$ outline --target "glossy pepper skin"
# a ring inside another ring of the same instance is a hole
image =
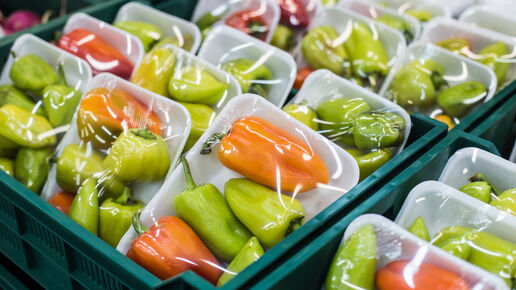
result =
[[[355,289],[365,289],[370,290],[374,289],[374,280],[376,260],[377,250],[377,243],[374,228],[370,225],[366,225],[361,228],[345,241],[343,245],[339,247],[330,267],[326,280],[326,289],[330,290]]]
[[[58,76],[52,67],[44,60],[39,56],[35,54],[27,54],[15,60],[10,71],[10,77],[16,87],[23,90],[27,90],[32,92],[38,94],[47,86],[56,83],[58,80]]]
[[[300,140],[258,116],[247,116],[234,122],[230,132],[222,138],[218,151],[218,159],[225,166],[252,180],[267,186],[289,192],[304,192],[316,187],[318,183],[328,184],[329,180],[328,170],[322,159],[308,146]],[[209,154],[211,150],[208,143],[200,154]],[[278,173],[281,178],[281,184],[278,184]]]
[[[156,49],[161,47],[165,45],[173,45],[181,48],[187,51],[191,51],[193,44],[193,39],[191,35],[189,34],[182,34],[184,35],[176,36],[171,36],[163,38],[156,43],[153,47],[152,49]]]
[[[115,248],[123,236],[131,226],[132,218],[136,212],[144,207],[144,203],[131,197],[131,193],[129,188],[126,189],[123,194],[116,198],[117,199],[110,198],[103,201],[99,209],[99,237],[110,245]]]
[[[149,23],[137,21],[119,21],[114,24],[114,26],[119,28],[130,33],[140,39],[143,45],[145,52],[149,51],[153,44],[160,40],[162,36],[162,30],[158,27]]]
[[[262,16],[258,15],[260,12],[257,10],[243,10],[235,13],[229,16],[225,20],[225,24],[241,31],[265,42],[266,37],[269,32],[269,28],[266,22]]]
[[[240,272],[259,259],[265,253],[259,242],[257,238],[253,236],[249,239],[245,245],[231,262],[228,266],[226,271],[222,275],[219,279],[217,283],[217,287],[221,287],[225,284]]]
[[[369,151],[364,151],[356,149],[346,149],[346,151],[352,155],[357,163],[359,167],[360,175],[360,182],[366,178],[386,163],[392,158],[392,154],[389,148],[382,148]]]
[[[4,137],[0,135],[0,157],[15,157],[19,147],[20,146],[15,143],[7,138]]]
[[[212,25],[219,21],[220,21],[227,11],[227,9],[221,13],[216,15],[209,12],[205,14],[195,23],[199,28],[201,32],[202,36],[204,40],[210,31],[211,31]]]
[[[36,194],[40,194],[42,188],[47,178],[49,167],[49,157],[53,152],[53,148],[44,148],[38,149],[26,148],[22,148],[17,152],[15,174],[16,179]]]
[[[489,203],[491,200],[491,188],[487,182],[483,181],[478,181],[476,182],[472,182],[465,185],[459,189],[461,191],[465,193],[486,203]]]
[[[508,189],[498,196],[493,198],[493,199],[490,203],[490,205],[495,207],[501,210],[508,212],[513,215],[516,216],[516,188],[512,188],[514,189]]]
[[[309,31],[302,41],[302,52],[305,60],[312,69],[327,69],[338,75],[346,77],[351,75],[351,67],[349,61],[349,57],[342,43],[336,43],[336,40],[339,36],[338,32],[331,26],[320,26]]]
[[[192,121],[190,134],[184,147],[183,152],[185,152],[191,149],[213,121],[216,117],[216,113],[209,107],[201,104],[197,104],[181,103],[188,111],[191,117]]]
[[[131,129],[123,132],[113,144],[107,156],[103,162],[103,167],[110,172],[116,175],[121,181],[128,182],[142,182],[158,180],[164,177],[170,167],[170,159],[168,147],[162,137],[157,135],[146,129]]]
[[[283,24],[293,29],[303,29],[308,27],[310,21],[309,18],[308,13],[306,9],[302,3],[298,0],[276,0],[280,7],[281,12],[280,21]]]
[[[451,39],[447,39],[436,42],[435,44],[452,52],[466,56],[471,52],[471,46],[469,40],[468,40],[464,38],[449,38]]]
[[[59,66],[59,70],[60,80],[58,84],[50,85],[44,88],[42,94],[43,102],[48,113],[48,117],[49,121],[53,127],[59,127],[70,123],[73,117],[82,95],[81,92],[71,87],[67,86],[65,75],[62,66]]]
[[[0,157],[0,170],[4,171],[4,172],[13,177],[14,177],[14,171],[15,167],[14,166],[14,162],[11,160],[6,158]]]
[[[279,24],[278,24],[271,40],[271,45],[272,45],[279,48],[283,50],[288,50],[292,47],[293,43],[293,31],[289,28],[286,26]]]
[[[168,88],[168,83],[174,72],[176,59],[174,53],[174,51],[166,47],[158,47],[146,54],[131,78],[131,82],[137,85],[162,96],[169,97]]]
[[[431,239],[423,219],[419,216],[407,230],[416,236],[428,242],[430,242]]]
[[[498,81],[498,87],[501,87],[505,81],[506,76],[510,65],[509,62],[500,61],[505,56],[510,54],[505,44],[501,42],[498,42],[481,49],[478,54],[482,57],[478,61],[492,69],[494,71]]]
[[[319,130],[319,124],[317,119],[317,115],[314,110],[313,110],[307,105],[306,101],[296,104],[289,104],[285,106],[282,110],[297,120],[314,130],[317,131]]]
[[[63,149],[62,153],[57,162],[56,169],[56,180],[59,186],[64,190],[71,193],[76,193],[83,182],[89,178],[94,177],[98,180],[101,200],[111,197],[117,197],[124,192],[126,185],[110,172],[105,170],[102,164],[104,159],[102,155],[90,147],[76,144],[70,144]]]
[[[98,236],[99,207],[97,184],[97,180],[90,178],[85,181],[81,186],[78,192],[73,201],[69,211],[69,217],[78,223],[92,233]]]
[[[95,148],[104,149],[109,148],[122,132],[127,128],[148,129],[157,135],[161,136],[161,123],[159,117],[148,107],[123,90],[118,89],[96,88],[86,94],[83,98],[78,110],[77,122],[79,138],[84,141],[92,144]]]
[[[396,146],[402,142],[404,137],[403,130],[405,126],[405,120],[400,116],[394,113],[384,112],[367,112],[355,118],[353,134],[355,144],[358,149],[367,150]]]
[[[53,128],[46,118],[39,115],[33,114],[15,105],[9,104],[0,107],[0,135],[20,146],[32,148],[41,148],[54,145],[56,142],[56,135],[52,132]]]
[[[198,186],[195,183],[192,176],[186,159],[182,156],[181,160],[184,168],[187,184],[187,190],[174,197],[174,208],[177,215],[180,218],[193,228],[205,244],[216,257],[225,261],[231,261],[240,251],[244,247],[251,236],[249,232],[235,216],[232,212],[222,194],[214,185],[208,183]]]
[[[239,82],[241,86],[243,93],[253,93],[261,96],[267,99],[267,94],[266,85],[263,81],[272,80],[272,75],[269,69],[263,64],[258,65],[257,62],[250,59],[241,58],[235,60],[229,61],[223,64],[221,68],[226,71],[232,74]]]
[[[186,271],[191,270],[207,280],[211,283],[215,285],[222,273],[220,266],[217,260],[191,228],[182,220],[173,216],[165,216],[156,221],[150,229],[144,229],[139,220],[138,212],[133,219],[133,226],[139,236],[133,243],[126,256],[162,280],[175,276]]]
[[[408,260],[399,260],[391,262],[384,267],[378,270],[376,274],[376,285],[379,290],[408,290],[412,289],[425,290],[468,290],[470,289],[466,281],[457,274],[452,272],[428,263],[418,263]]]
[[[375,20],[383,23],[401,32],[403,35],[407,43],[409,43],[414,39],[414,35],[413,34],[410,30],[408,25],[402,18],[398,17],[388,14],[382,14],[375,18]]]
[[[75,55],[85,60],[91,67],[94,74],[97,74],[103,72],[108,72],[128,80],[133,70],[133,64],[127,57],[101,37],[93,32],[83,28],[77,28],[66,34],[61,37],[58,43],[58,47]]]
[[[45,109],[41,105],[41,103],[36,104],[25,94],[12,85],[6,84],[1,86],[0,87],[0,106],[4,105],[9,104],[15,105],[29,112],[45,117],[47,116]]]
[[[230,208],[235,215],[265,247],[271,248],[302,225],[305,217],[305,212],[301,203],[297,200],[287,195],[281,194],[262,185],[245,178],[234,178],[226,182],[224,190],[224,194]]]
[[[50,204],[60,211],[66,215],[68,215],[69,212],[72,204],[75,197],[76,196],[67,192],[61,191],[56,193],[55,193],[53,197],[48,200],[49,205]]]
[[[476,81],[468,81],[455,86],[450,87],[441,92],[437,97],[437,102],[447,115],[458,118],[462,117],[476,104],[477,104],[487,96],[487,90],[483,83]]]
[[[226,93],[229,86],[227,83],[219,81],[212,75],[204,69],[190,66],[182,67],[180,74],[175,75],[169,80],[168,90],[171,98],[177,101],[182,102],[196,103],[208,105],[216,104]]]

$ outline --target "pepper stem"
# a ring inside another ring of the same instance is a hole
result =
[[[115,199],[115,202],[122,205],[128,205],[132,204],[131,191],[129,187],[125,187],[123,192],[120,196]]]
[[[187,188],[188,190],[192,190],[196,188],[196,185],[190,170],[189,165],[185,157],[184,156],[180,156],[182,157],[180,158],[183,165],[184,172],[187,184]]]
[[[58,84],[62,85],[67,86],[67,83],[63,67],[62,63],[61,65],[60,63],[58,67],[58,71],[59,79]]]
[[[10,53],[12,56],[12,57],[16,59],[17,57],[16,53],[12,50],[11,49]]]
[[[471,182],[482,181],[488,183],[492,190],[495,195],[498,196],[502,194],[502,191],[497,188],[494,184],[493,182],[492,182],[485,176],[481,173],[477,172],[476,174],[469,178],[470,183]]]
[[[144,233],[150,229],[150,228],[143,226],[143,225],[140,220],[141,210],[138,210],[134,215],[132,221],[132,225],[138,235],[139,236],[140,236]]]
[[[296,230],[301,226],[304,219],[304,215],[303,217],[296,218],[292,220],[285,234],[285,236],[287,236]]]
[[[132,133],[137,136],[147,140],[155,140],[156,138],[156,137],[151,131],[146,128],[145,129],[131,130]]]
[[[211,153],[212,151],[212,147],[218,142],[222,140],[222,138],[227,134],[225,133],[214,133],[208,138],[202,146],[200,153],[202,155],[206,155]]]

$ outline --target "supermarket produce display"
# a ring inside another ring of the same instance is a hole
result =
[[[37,4],[25,0],[0,6],[6,17],[0,20],[6,35],[0,35],[0,194],[1,255],[11,262],[2,266],[1,288],[26,283],[16,280],[24,272],[44,288],[245,289],[511,289],[516,278],[514,228],[516,185],[512,183],[516,144],[516,47],[509,10],[516,9],[516,2],[507,0],[502,4],[468,0],[453,2],[430,0],[355,1],[281,0],[204,1],[164,0],[157,1],[99,0]]]

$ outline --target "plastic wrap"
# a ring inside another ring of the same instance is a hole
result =
[[[496,76],[493,71],[477,62],[455,54],[445,49],[429,43],[420,41],[412,43],[389,74],[381,89],[380,94],[400,105],[410,112],[421,112],[448,124],[450,128],[459,123],[461,119],[471,112],[479,105],[491,99],[496,92],[497,82]]]
[[[516,41],[512,38],[483,28],[477,27],[451,19],[438,18],[433,20],[426,25],[421,36],[420,40],[431,42],[448,48],[458,54],[461,54],[471,59],[476,60],[492,68],[497,76],[498,82],[498,89],[502,88],[512,82],[516,77]]]
[[[70,128],[58,146],[54,155],[47,181],[43,190],[42,197],[52,203],[61,196],[63,191],[76,196],[69,212],[70,217],[89,230],[115,246],[129,225],[132,215],[116,218],[117,222],[105,222],[103,211],[105,203],[114,202],[126,206],[136,205],[137,201],[147,203],[160,190],[166,177],[170,175],[182,151],[190,132],[191,120],[187,110],[179,104],[143,89],[111,74],[103,73],[94,77],[86,90]],[[118,240],[112,241],[114,237],[109,232],[119,232]],[[90,199],[90,208],[80,201],[85,199]],[[100,219],[98,222],[86,222],[85,219]]]
[[[428,21],[433,18],[438,17],[446,17],[448,18],[452,16],[450,9],[447,5],[442,5],[442,3],[434,3],[442,0],[411,1],[403,0],[372,0],[371,2],[391,8],[398,10],[401,14],[407,14],[414,17],[423,23]],[[450,1],[449,5],[453,6],[456,3],[461,3],[465,1]]]
[[[11,49],[11,54],[4,65],[0,79],[0,159],[5,171],[10,171],[13,176],[23,184],[36,193],[40,193],[48,174],[48,163],[47,159],[64,132],[68,130],[70,122],[82,95],[91,79],[91,71],[86,62],[30,34],[24,34],[17,39]],[[9,170],[5,170],[6,165]]]
[[[411,121],[409,116],[403,108],[370,91],[348,81],[327,70],[317,70],[308,77],[299,92],[289,105],[285,106],[283,110],[342,147],[354,156],[359,164],[361,180],[368,176],[402,150],[409,136],[411,127]],[[366,132],[365,127],[374,127],[372,131]],[[370,140],[365,143],[363,138],[366,134]]]
[[[243,93],[254,93],[264,97],[274,104],[280,107],[283,105],[290,91],[296,75],[296,65],[294,60],[291,55],[228,26],[220,26],[213,29],[205,40],[199,52],[199,57],[233,74],[240,82]]]
[[[513,12],[516,12],[516,1],[511,6],[507,7],[509,11],[505,11],[492,6],[484,5],[476,5],[471,7],[466,10],[460,15],[459,20],[477,26],[489,29],[494,31],[499,32],[512,37],[516,37],[516,31],[512,28],[516,26],[516,21],[509,12],[512,7]]]
[[[413,235],[391,221],[379,215],[369,214],[358,217],[352,222],[346,230],[340,246],[329,269],[324,289],[342,289],[346,287],[354,289],[473,289],[507,289],[505,283],[499,278],[458,258],[448,254]]]
[[[113,22],[115,26],[132,28],[136,28],[139,33],[145,33],[141,40],[145,47],[148,46],[147,51],[154,46],[158,46],[165,43],[174,44],[188,51],[195,53],[199,48],[201,41],[201,35],[200,31],[196,25],[190,22],[166,13],[160,11],[149,6],[136,2],[129,2],[120,8]],[[144,24],[148,24],[155,25],[154,30],[149,30]],[[139,23],[134,23],[135,21],[144,23],[138,28]]]
[[[516,240],[514,234],[516,218],[508,213],[500,210],[456,189],[439,182],[427,181],[416,186],[410,193],[396,219],[396,223],[421,237],[423,232],[427,232],[428,240],[442,250],[474,265],[498,276],[505,282],[505,289],[510,289],[515,276]],[[418,223],[413,222],[420,217]]]
[[[86,60],[91,67],[94,75],[103,72],[109,72],[126,79],[130,77],[135,67],[141,60],[144,54],[143,46],[140,40],[127,32],[113,26],[83,13],[74,13],[68,20],[63,30],[63,35],[60,39],[58,45],[60,48]]]
[[[362,15],[383,23],[396,29],[402,33],[408,43],[409,43],[418,38],[420,33],[421,27],[419,21],[415,18],[406,14],[399,13],[397,10],[372,3],[355,0],[343,1],[339,3],[339,6],[349,9]]]
[[[178,216],[188,224],[217,258],[218,263],[210,262],[212,267],[196,263],[195,257],[174,250],[165,253],[157,243],[150,246],[146,254],[138,255],[150,238],[147,234],[138,237],[133,227],[126,233],[117,248],[162,279],[170,277],[190,269],[196,272],[213,283],[218,283],[211,275],[203,274],[206,269],[218,269],[218,276],[225,272],[222,281],[227,281],[230,272],[238,273],[260,257],[260,248],[265,250],[279,243],[283,238],[309,220],[356,185],[359,177],[358,166],[351,156],[342,149],[307,127],[290,117],[272,104],[257,95],[245,94],[230,101],[214,122],[186,155],[193,181],[185,178],[185,169],[179,165],[166,181],[164,186],[142,212],[140,219],[144,226],[161,227],[162,221],[173,219]],[[178,259],[186,263],[164,270],[162,266],[152,267],[152,261]],[[259,244],[249,239],[253,236],[257,237]],[[214,141],[227,133],[220,142]]]
[[[312,70],[325,68],[341,76],[351,79],[365,87],[369,87],[375,90],[379,89],[390,68],[394,65],[399,56],[405,49],[406,45],[404,37],[397,30],[358,14],[351,11],[332,7],[326,7],[319,12],[313,20],[308,32],[298,44],[294,52],[299,70],[303,70],[307,67]]]
[[[192,17],[192,21],[198,25],[204,38],[211,28],[218,25],[225,24],[240,30],[266,42],[270,42],[278,24],[281,14],[280,9],[275,0],[234,0],[230,1],[224,0],[200,0],[197,4]]]

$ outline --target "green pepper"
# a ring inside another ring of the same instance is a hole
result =
[[[202,68],[188,66],[181,69],[181,71],[177,76],[175,75],[170,79],[168,89],[170,96],[175,100],[180,102],[201,103],[199,104],[211,105],[216,103],[225,95],[229,85],[216,79],[216,78]]]
[[[162,30],[158,27],[154,25],[145,22],[135,21],[119,21],[114,24],[114,26],[128,32],[133,35],[140,39],[146,52],[151,48],[153,44],[161,39],[162,35]]]
[[[103,167],[107,170],[114,174],[121,180],[127,182],[137,182],[158,180],[166,175],[170,167],[170,158],[167,145],[161,136],[159,136],[147,129],[131,129],[123,132],[113,144],[107,156],[103,162]]]
[[[337,98],[335,99],[329,100],[322,103],[318,106],[316,112],[321,120],[320,123],[321,132],[331,140],[340,143],[350,146],[354,146],[354,141],[352,133],[353,131],[353,120],[359,115],[370,111],[371,109],[368,103],[359,98]]]
[[[19,147],[18,145],[7,138],[4,137],[0,135],[0,157],[14,157]]]
[[[221,287],[250,265],[259,259],[264,253],[264,251],[259,242],[257,238],[253,236],[249,239],[245,245],[231,262],[228,266],[226,270],[219,279],[217,283],[217,287]]]
[[[225,261],[231,261],[246,244],[251,237],[249,232],[235,216],[232,212],[220,191],[213,185],[208,183],[198,186],[195,183],[192,176],[186,158],[181,158],[187,183],[187,189],[174,197],[174,208],[177,215],[179,217],[192,227],[210,250],[216,257]]]
[[[424,58],[426,59],[421,59],[413,61],[410,65],[419,70],[429,75],[433,85],[436,91],[441,89],[443,86],[447,85],[447,81],[444,78],[444,70],[441,64],[438,63],[432,59],[428,58]]]
[[[392,158],[392,154],[389,148],[385,148],[381,149],[376,149],[371,151],[365,152],[361,150],[355,149],[344,149],[353,156],[359,167],[360,175],[360,182],[366,178],[382,166]]]
[[[451,238],[442,243],[440,247],[443,250],[455,256],[464,260],[468,260],[469,257],[471,253],[471,247],[468,243],[468,241],[465,237],[467,236],[465,235],[460,235],[453,238]]]
[[[500,195],[498,197],[494,197],[490,204],[492,206],[516,216],[516,188],[512,188],[514,189],[509,189],[505,191]]]
[[[58,80],[58,76],[52,67],[44,60],[39,56],[35,54],[28,54],[15,59],[10,71],[10,77],[16,87],[23,90],[27,90],[39,95],[41,91],[47,86],[56,83]]]
[[[293,31],[288,27],[284,25],[280,24],[279,23],[272,37],[271,41],[271,45],[272,45],[279,48],[283,50],[287,50],[291,48],[292,47],[293,39]]]
[[[390,147],[400,144],[403,140],[403,130],[405,126],[405,120],[398,114],[386,112],[368,112],[355,117],[353,135],[355,144],[358,149],[367,150]]]
[[[487,93],[486,87],[480,81],[468,81],[452,87],[450,87],[441,92],[437,97],[437,102],[447,115],[458,118],[462,117],[470,110],[472,106],[476,104],[486,97]]]
[[[416,236],[428,242],[430,242],[431,239],[423,219],[419,216],[407,230]]]
[[[45,107],[48,112],[50,124],[54,127],[62,126],[70,123],[81,98],[81,92],[71,87],[60,85],[49,85],[43,91],[43,99]]]
[[[80,187],[78,192],[73,201],[68,214],[70,218],[78,223],[92,233],[98,236],[99,220],[99,206],[97,185],[97,181],[93,178],[89,178]]]
[[[309,107],[305,101],[297,104],[289,104],[285,106],[282,110],[297,120],[314,130],[317,131],[319,130],[319,125],[317,120],[317,116],[316,112]]]
[[[302,39],[302,50],[303,56],[307,63],[314,69],[327,69],[338,75],[346,77],[351,76],[351,69],[348,55],[342,43],[336,43],[336,39],[340,36],[332,26],[321,26],[313,29]]]
[[[422,22],[426,22],[432,19],[433,18],[432,14],[428,11],[424,10],[420,10],[412,9],[413,10],[409,10],[405,11],[405,14],[409,15],[415,18],[419,21]]]
[[[489,179],[481,173],[478,172],[476,173],[468,179],[471,182],[475,182],[479,181],[486,182],[490,187],[492,192],[497,196],[501,195],[502,193],[502,191]]]
[[[377,243],[374,228],[370,225],[365,225],[348,238],[339,248],[336,253],[327,275],[326,282],[326,289],[330,290],[357,289],[365,289],[370,290],[374,289],[375,272],[377,249]]]
[[[181,103],[188,111],[191,117],[192,121],[191,130],[185,145],[183,152],[185,152],[192,148],[193,146],[206,130],[216,117],[216,113],[209,107],[205,105],[199,104],[195,104]]]
[[[379,78],[385,76],[389,70],[389,59],[384,47],[378,36],[375,37],[370,29],[365,25],[358,22],[354,22],[348,39],[344,42],[344,46],[352,61],[352,69],[355,76],[361,78],[369,83],[373,87],[379,86]]]
[[[53,152],[53,148],[43,148],[39,149],[25,148],[21,148],[18,152],[16,159],[15,174],[16,179],[35,193],[40,194],[42,188],[47,178],[49,167],[49,157]]]
[[[470,50],[470,44],[468,40],[464,38],[451,38],[443,40],[442,40],[435,43],[436,45],[448,50],[457,54],[461,54],[467,56],[467,52],[471,51]]]
[[[56,137],[51,125],[45,117],[33,114],[15,105],[9,104],[0,107],[0,135],[6,138],[20,146],[34,148],[40,148],[50,146],[56,144]]]
[[[0,170],[4,171],[4,172],[13,177],[14,177],[14,171],[15,167],[14,166],[14,162],[11,160],[6,158],[0,157]]]
[[[398,17],[388,14],[382,14],[375,18],[375,20],[385,24],[401,32],[403,35],[407,43],[410,43],[414,38],[414,34],[410,31],[410,27],[408,25],[402,18]]]
[[[38,107],[36,103],[35,103],[25,94],[12,85],[7,84],[0,86],[0,106],[4,105],[9,104],[15,105],[25,110],[41,116],[46,117],[47,115],[44,109],[39,102]],[[37,110],[34,112],[32,111]]]
[[[124,183],[117,178],[110,172],[105,170],[102,164],[104,159],[101,154],[97,152],[92,148],[88,146],[83,146],[76,144],[70,144],[64,148],[61,155],[57,161],[56,172],[56,180],[59,186],[65,191],[71,193],[76,193],[80,185],[87,179],[94,176],[100,183],[101,198],[106,199],[110,197],[118,197],[123,193],[126,187]]]
[[[143,202],[136,200],[131,197],[131,192],[129,188],[126,188],[123,194],[115,199],[110,198],[105,200],[101,205],[99,209],[99,237],[113,247],[116,248],[123,235],[125,234],[131,225],[132,219],[134,215],[138,210],[143,208],[144,206]]]
[[[255,61],[249,59],[241,58],[235,60],[229,61],[223,64],[221,68],[226,71],[233,75],[239,82],[241,86],[243,93],[253,93],[261,96],[267,99],[266,89],[264,88],[265,84],[261,81],[271,80],[272,74],[266,66],[262,64],[258,65]]]
[[[496,43],[485,47],[477,53],[482,57],[478,61],[492,69],[494,71],[498,81],[498,87],[501,87],[505,81],[506,76],[509,68],[509,62],[500,61],[500,59],[509,54],[509,52],[505,44],[501,42]]]
[[[235,215],[258,239],[266,248],[271,248],[292,232],[301,226],[305,217],[305,212],[301,203],[295,199],[291,197],[272,190],[262,185],[245,178],[234,178],[226,182],[224,192],[227,201],[231,209]]]
[[[469,195],[486,203],[489,203],[491,200],[491,188],[487,182],[483,181],[479,181],[475,182],[472,182],[465,185],[459,189],[461,191]]]
[[[136,70],[134,72],[131,78],[131,82],[139,86],[162,96],[169,97],[168,90],[168,84],[174,73],[176,59],[174,50],[164,47],[160,48],[156,48],[146,54]]]
[[[201,32],[203,40],[206,37],[211,30],[212,25],[221,20],[224,15],[227,11],[228,10],[226,10],[221,13],[215,15],[210,12],[209,12],[205,14],[195,23],[199,28]]]
[[[167,44],[176,46],[181,48],[187,51],[191,50],[193,46],[193,39],[191,35],[189,34],[183,34],[178,37],[176,36],[172,36],[163,38],[156,43],[151,49],[155,49]]]
[[[413,106],[420,107],[425,107],[433,105],[435,102],[435,98],[436,92],[430,76],[422,71],[415,68],[413,65],[409,64],[401,68],[395,75],[391,83],[390,84],[388,93],[390,98],[396,103],[405,108]]]

